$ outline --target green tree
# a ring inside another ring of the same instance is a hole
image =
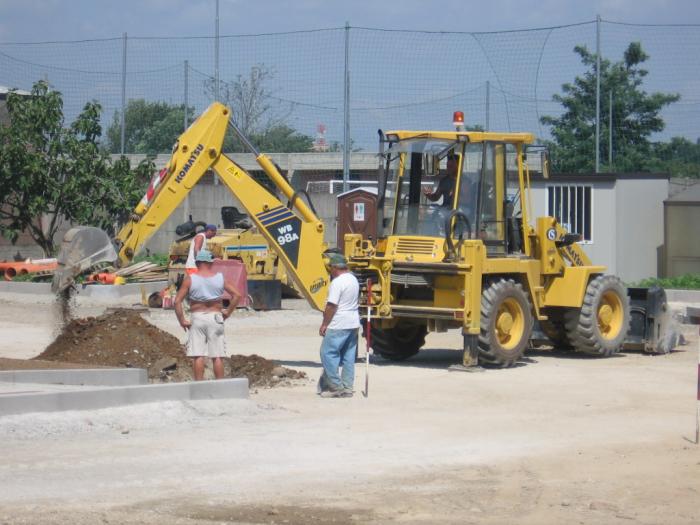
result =
[[[666,106],[679,100],[679,94],[646,93],[641,86],[648,72],[640,66],[649,58],[638,42],[631,42],[625,52],[623,60],[614,63],[602,58],[600,62],[601,86],[600,157],[605,170],[636,171],[649,169],[651,146],[649,139],[652,134],[663,130],[665,124],[659,113]],[[567,83],[562,86],[562,94],[555,94],[552,99],[561,104],[565,111],[558,117],[544,116],[540,119],[543,124],[550,126],[553,140],[550,144],[554,171],[563,172],[591,172],[595,167],[596,66],[597,56],[584,46],[576,46],[573,51],[578,54],[587,70],[582,76],[576,77],[573,83]],[[609,116],[608,101],[610,92],[613,96],[612,116],[613,120],[613,166],[604,165],[608,158],[608,128]]]
[[[50,90],[46,82],[41,81],[34,84],[30,97],[9,93],[7,98],[8,126],[0,126],[0,210],[0,233],[13,242],[17,240],[19,233],[26,230],[47,256],[55,252],[54,238],[63,221],[94,226],[113,232],[117,222],[125,217],[138,201],[154,168],[152,162],[144,161],[133,170],[125,157],[113,162],[99,146],[101,131],[100,120],[101,106],[96,102],[88,102],[73,123],[66,127],[64,121],[62,96],[59,92]]]
[[[147,154],[170,153],[177,138],[183,133],[185,105],[173,105],[163,102],[148,102],[143,99],[133,99],[128,102],[125,113],[125,152]],[[121,149],[121,114],[118,110],[114,115],[112,122],[107,130],[107,150],[113,153],[119,153]],[[194,117],[194,108],[188,108],[188,116]]]
[[[239,75],[230,82],[220,82],[219,93],[219,100],[232,108],[232,120],[245,136],[261,151],[284,152],[303,152],[310,151],[314,138],[300,133],[289,126],[287,122],[293,111],[291,103],[287,108],[285,103],[276,98],[268,85],[274,78],[275,71],[261,63],[252,67],[247,76]],[[245,148],[233,134],[227,134],[223,147],[225,152],[246,152]],[[205,82],[205,95],[216,100],[215,80],[210,79]]]
[[[670,142],[660,142],[652,145],[652,153],[649,168],[653,171],[669,173],[673,177],[685,177],[700,178],[700,139],[694,143],[686,138],[680,137],[673,137]]]

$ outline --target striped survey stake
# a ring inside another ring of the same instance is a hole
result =
[[[700,328],[698,334],[698,352],[697,383],[696,406],[696,424],[695,443],[697,446],[700,442]]]
[[[371,316],[372,294],[372,280],[367,278],[367,321],[365,327],[366,350],[365,363],[365,388],[362,395],[366,398],[368,397],[369,381],[369,368],[371,348]]]

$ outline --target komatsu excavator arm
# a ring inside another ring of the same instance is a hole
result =
[[[154,177],[147,193],[116,237],[119,260],[123,263],[130,261],[147,240],[157,231],[206,172],[212,169],[242,205],[251,219],[283,262],[302,294],[317,309],[323,309],[326,298],[329,278],[323,255],[327,247],[323,240],[325,227],[310,206],[303,201],[270,159],[256,149],[232,122],[230,109],[223,104],[213,103],[178,139],[173,149],[173,154],[166,168]],[[284,203],[264,187],[242,168],[221,152],[224,138],[229,125],[256,157],[256,161],[275,187],[288,202]],[[54,288],[62,288],[54,281]]]

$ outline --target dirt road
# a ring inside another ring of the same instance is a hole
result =
[[[425,351],[404,364],[373,363],[369,398],[321,399],[314,395],[314,380],[318,375],[318,315],[299,303],[286,303],[286,311],[235,316],[227,326],[229,343],[236,353],[256,353],[309,373],[310,379],[293,387],[256,391],[250,401],[163,403],[97,411],[12,416],[0,419],[0,523],[422,523],[515,523],[697,523],[700,519],[700,448],[690,443],[694,430],[697,336],[693,336],[682,352],[656,358],[635,353],[604,360],[534,353],[518,368],[471,373],[447,372],[447,366],[460,360],[458,335],[431,334]],[[0,341],[0,357],[36,356],[47,342],[50,305],[33,305],[40,323],[26,323]],[[15,329],[12,320],[23,317],[27,304],[0,303],[0,325],[4,334]],[[149,320],[176,335],[182,336],[171,312],[154,311]],[[358,363],[356,386],[362,389],[364,369]]]

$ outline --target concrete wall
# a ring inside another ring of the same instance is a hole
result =
[[[665,248],[664,277],[674,277],[690,273],[700,273],[700,202],[692,202],[683,203],[670,201],[665,204],[665,236],[666,243]]]
[[[668,196],[669,184],[667,179],[617,179],[615,187],[615,214],[613,218],[616,231],[615,257],[617,265],[617,275],[627,282],[634,282],[649,277],[658,277],[661,272],[661,257],[664,241],[663,201]]]
[[[591,242],[582,244],[583,251],[590,257],[594,264],[601,264],[607,266],[609,273],[616,273],[618,268],[615,253],[616,232],[615,223],[615,183],[611,181],[591,182],[592,190],[592,211],[592,238]],[[541,179],[532,182],[532,205],[533,211],[531,215],[533,226],[537,217],[547,215],[547,186],[549,182]],[[578,182],[562,182],[562,184],[582,184]]]

